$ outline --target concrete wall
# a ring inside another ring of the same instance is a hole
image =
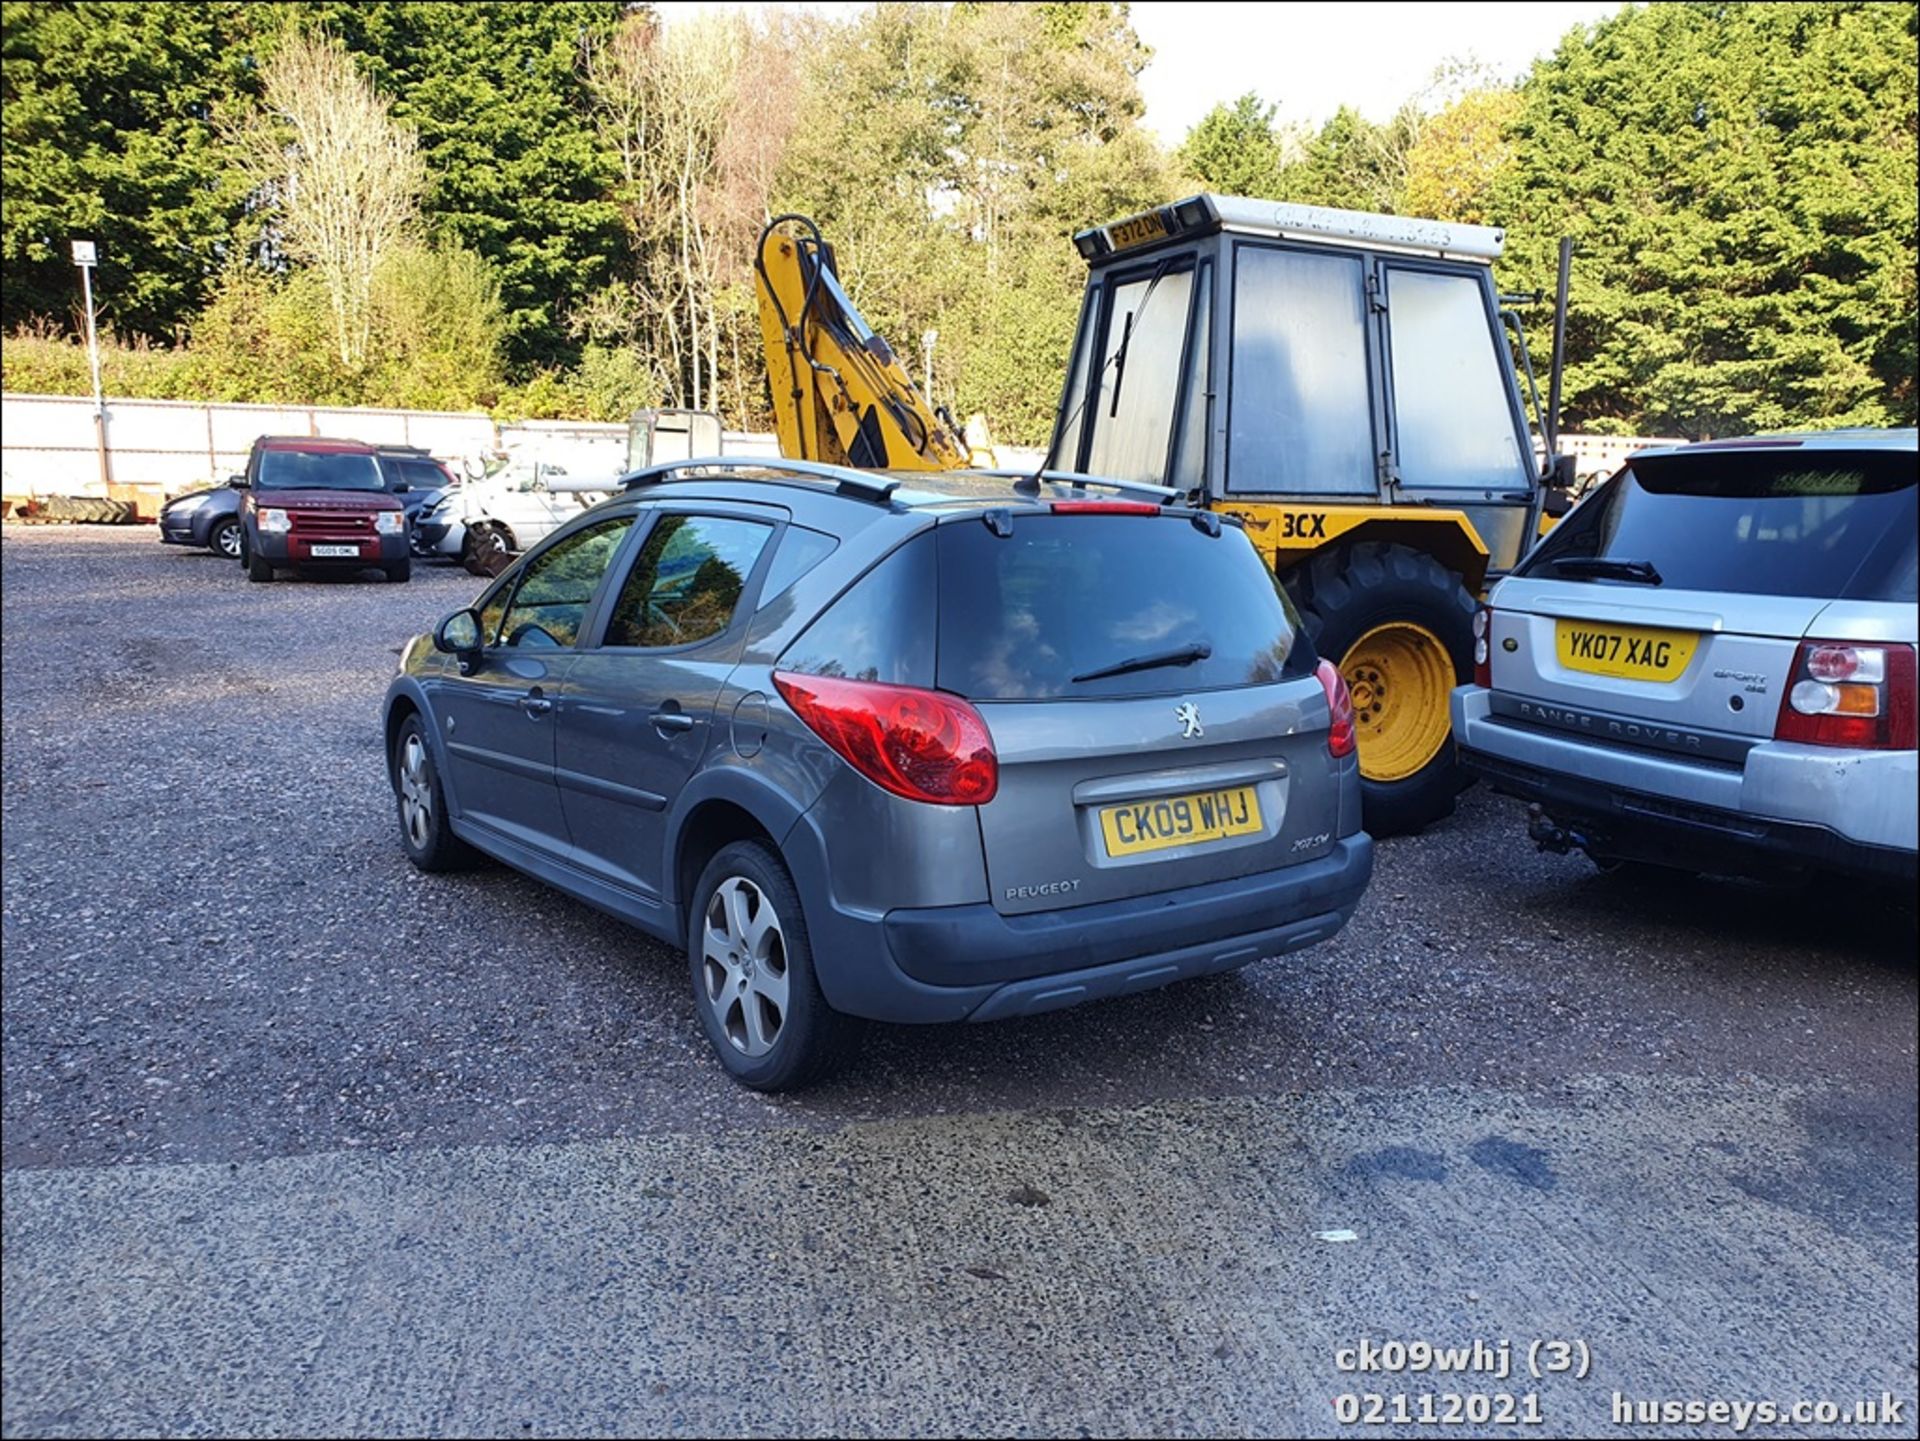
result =
[[[627,427],[621,423],[534,421],[498,424],[486,414],[171,401],[108,399],[106,432],[110,479],[116,497],[129,490],[169,495],[218,483],[243,467],[254,439],[265,434],[323,436],[419,446],[452,464],[497,451],[532,451],[574,473],[617,473],[625,468]],[[0,394],[0,465],[6,496],[106,496],[92,401],[86,397]],[[729,453],[778,455],[774,436],[728,431],[724,440]]]

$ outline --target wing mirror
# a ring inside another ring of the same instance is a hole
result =
[[[225,484],[230,488],[241,490],[247,489],[250,484],[243,473],[230,475]]]
[[[462,674],[469,673],[483,649],[482,617],[474,610],[469,608],[452,613],[439,622],[433,633],[433,643],[437,651],[454,655],[460,659]]]

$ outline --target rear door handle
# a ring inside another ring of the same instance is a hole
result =
[[[552,712],[553,702],[544,696],[539,688],[535,687],[521,701],[522,708],[530,718],[537,718]]]
[[[659,710],[650,716],[651,722],[657,730],[663,733],[672,732],[687,732],[694,728],[696,718],[676,708]]]

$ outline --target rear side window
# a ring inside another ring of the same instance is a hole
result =
[[[1315,660],[1279,583],[1238,527],[1226,526],[1213,537],[1183,519],[1134,515],[1022,514],[1004,538],[977,520],[953,520],[938,527],[939,628],[938,687],[974,699],[1094,698],[1178,693],[1260,684],[1309,673]],[[1151,663],[1178,656],[1180,663]]]
[[[603,643],[609,647],[664,648],[694,644],[722,633],[729,627],[747,582],[773,531],[767,524],[730,518],[669,514],[660,516],[631,568],[608,623]]]
[[[447,475],[436,463],[419,460],[409,460],[398,463],[398,479],[414,490],[429,490],[444,487],[450,483]]]
[[[782,668],[803,673],[926,687],[935,683],[935,559],[932,534],[922,534],[892,552],[845,592],[789,647],[781,662]]]
[[[1643,562],[1666,588],[1835,599],[1916,600],[1916,461],[1913,452],[1795,450],[1707,451],[1638,458],[1575,511],[1527,558],[1519,573],[1540,578],[1619,583],[1606,575],[1577,574],[1579,561]]]

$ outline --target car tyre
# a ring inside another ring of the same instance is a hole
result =
[[[390,759],[390,778],[395,795],[403,849],[411,863],[422,872],[437,873],[468,868],[478,861],[478,853],[451,831],[446,800],[424,721],[417,712],[408,716],[397,730]]]
[[[514,546],[511,535],[501,526],[489,522],[468,526],[462,544],[462,563],[471,574],[483,577],[498,576],[511,561]]]
[[[695,887],[688,913],[688,956],[696,1010],[709,1042],[728,1073],[748,1088],[770,1092],[795,1090],[818,1081],[846,1063],[857,1050],[863,1027],[857,1019],[832,1010],[819,988],[799,894],[783,862],[771,848],[758,841],[737,841],[724,846],[707,865]]]
[[[243,532],[241,562],[249,582],[261,583],[270,582],[276,577],[273,565],[265,559],[254,555],[246,545]]]
[[[411,557],[387,564],[383,568],[386,578],[390,582],[404,583],[410,581],[411,567]]]
[[[1363,822],[1369,833],[1382,836],[1415,832],[1453,813],[1458,795],[1472,780],[1457,761],[1447,711],[1452,688],[1471,680],[1474,601],[1458,577],[1430,555],[1407,547],[1373,542],[1322,551],[1288,576],[1288,588],[1319,654],[1340,668],[1354,697],[1361,753]],[[1415,718],[1426,717],[1426,740],[1413,746],[1417,761],[1389,780],[1369,776],[1369,701],[1376,693],[1390,706],[1393,694],[1406,695],[1409,680],[1423,700]],[[1401,685],[1383,685],[1401,655]]]
[[[208,537],[208,549],[215,554],[231,560],[238,560],[242,552],[243,533],[240,521],[230,518],[215,523]]]

